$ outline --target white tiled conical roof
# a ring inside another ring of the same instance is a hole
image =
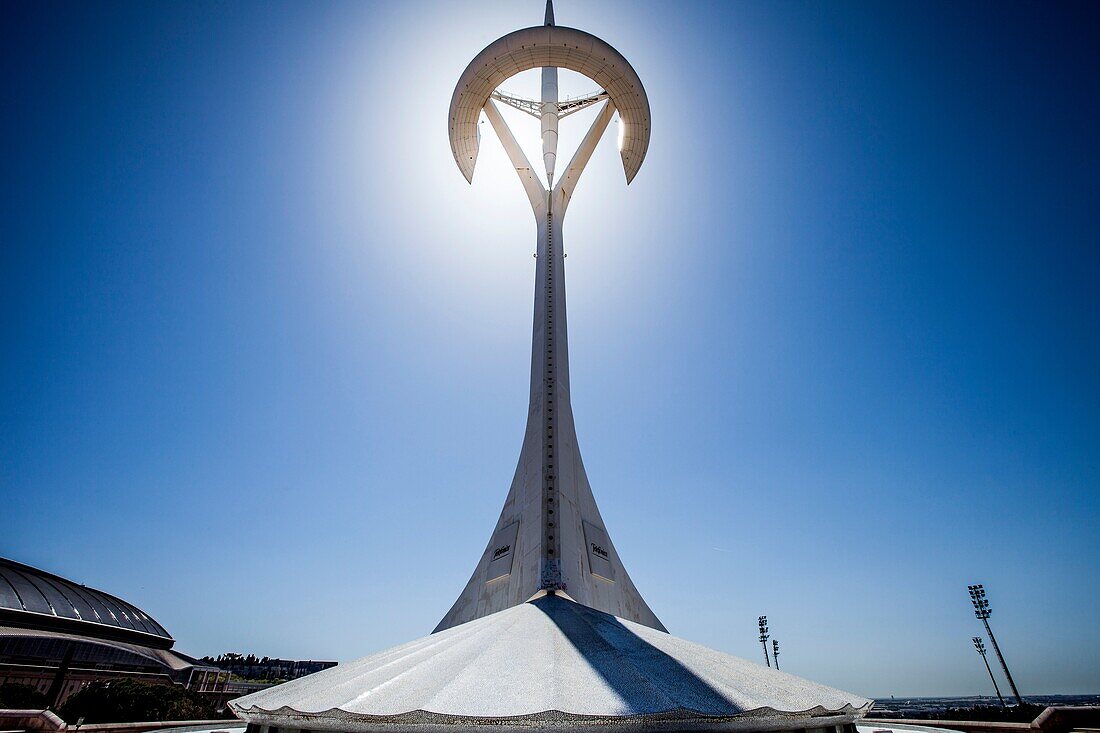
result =
[[[441,725],[469,727],[567,728],[612,727],[617,731],[664,729],[676,730],[793,729],[824,727],[851,722],[871,704],[869,700],[772,669],[594,610],[558,595],[541,598],[355,661],[231,701],[233,711],[249,722],[305,730],[372,731],[433,729]]]

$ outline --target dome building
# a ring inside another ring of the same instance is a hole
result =
[[[179,684],[196,691],[214,693],[223,692],[230,674],[172,649],[176,641],[163,626],[138,607],[118,597],[10,559],[0,558],[0,684],[25,684],[45,693],[52,708],[93,681],[128,678],[163,684]]]

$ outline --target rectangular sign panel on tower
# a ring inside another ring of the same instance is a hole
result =
[[[607,534],[604,529],[584,520],[583,527],[590,569],[593,575],[614,583],[614,571],[610,560],[611,546]]]
[[[518,521],[499,529],[493,536],[490,547],[488,566],[484,582],[489,582],[507,576],[511,573],[512,565],[515,554],[515,547],[518,531]]]

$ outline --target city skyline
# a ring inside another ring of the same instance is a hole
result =
[[[766,613],[787,671],[869,696],[989,693],[970,639],[979,632],[964,587],[983,582],[996,601],[996,632],[1022,694],[1095,692],[1100,638],[1095,631],[1098,397],[1096,219],[1093,60],[1084,8],[1008,5],[995,17],[967,7],[589,3],[557,2],[560,21],[609,36],[638,69],[654,102],[654,143],[645,167],[626,191],[613,135],[598,147],[570,215],[571,358],[577,431],[602,511],[637,584],[672,633],[755,661],[760,652],[753,619]],[[430,631],[463,585],[513,473],[527,399],[532,251],[527,205],[498,143],[486,135],[472,192],[453,166],[442,127],[451,88],[471,49],[539,16],[538,3],[488,4],[481,22],[453,17],[446,4],[21,8],[6,33],[11,142],[4,256],[5,455],[0,472],[7,517],[0,554],[132,599],[172,630],[182,650],[202,656],[241,646],[280,657],[348,660]],[[561,129],[564,158],[592,119],[579,112],[572,143]],[[588,90],[563,74],[563,96]]]

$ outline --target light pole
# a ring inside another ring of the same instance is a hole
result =
[[[983,640],[979,637],[972,637],[973,644],[978,654],[982,657],[998,697],[1003,707],[1007,707],[1003,697],[1000,692],[999,688],[987,660],[986,651]]]
[[[968,585],[969,593],[976,617],[982,621],[1003,669],[1017,704],[1022,705],[1023,701],[1013,680],[998,644],[988,622],[988,618],[991,614],[991,608],[982,584]]]
[[[763,646],[765,660],[768,667],[770,668],[771,664],[769,655],[767,642],[769,638],[767,622],[767,617],[762,615],[758,617],[759,631],[759,640]]]
[[[778,671],[780,669],[778,661],[779,651],[779,641],[773,638],[772,643],[773,656],[775,663],[775,667]]]

